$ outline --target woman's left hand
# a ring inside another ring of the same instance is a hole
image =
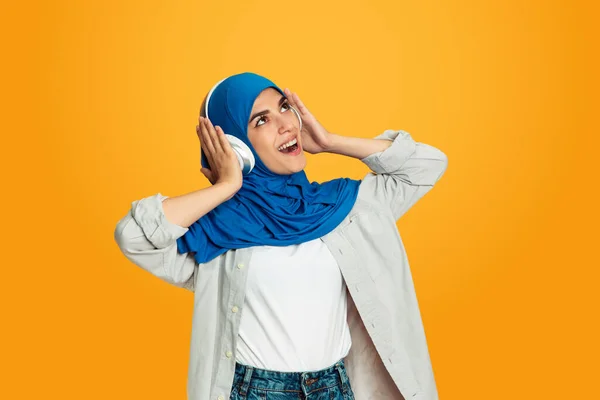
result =
[[[302,119],[301,142],[302,148],[309,153],[314,154],[327,151],[331,145],[332,136],[317,120],[310,112],[302,102],[297,94],[292,92],[286,87],[284,91],[290,103],[299,113]]]

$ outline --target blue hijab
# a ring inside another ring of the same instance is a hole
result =
[[[263,163],[247,137],[247,128],[254,101],[265,88],[273,87],[285,96],[284,92],[269,79],[253,73],[247,72],[231,76],[221,82],[211,95],[208,107],[208,115],[213,126],[219,125],[225,133],[239,138],[251,149],[256,161],[254,169],[243,177],[242,187],[231,199],[221,204],[192,224],[184,235],[176,240],[179,253],[195,252],[195,260],[199,263],[205,263],[229,250],[264,245],[283,246],[301,243],[322,237],[333,230],[348,214],[356,201],[360,181],[344,178],[340,178],[323,183],[309,182],[304,171],[288,175],[281,175],[271,172]],[[202,166],[209,168],[204,153],[202,153]]]

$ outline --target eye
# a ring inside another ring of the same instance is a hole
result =
[[[265,120],[266,116],[261,116],[257,121],[257,122],[255,126],[256,127],[264,125],[265,124],[260,124],[259,126],[259,122],[262,120]],[[286,100],[282,105],[282,109],[284,106],[286,110],[289,110],[290,108],[289,102]]]

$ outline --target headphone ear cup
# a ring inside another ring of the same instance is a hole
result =
[[[236,137],[232,135],[226,134],[226,136],[239,161],[242,172],[245,175],[249,174],[255,166],[255,159],[253,154],[251,150],[243,141]]]
[[[254,156],[251,151],[247,145],[237,138],[231,135],[226,135],[231,146],[238,160],[241,169],[243,174],[246,175],[251,172],[255,165],[255,160]],[[201,150],[201,166],[210,170],[210,166],[206,156],[203,150]]]
[[[241,170],[244,175],[249,174],[255,166],[255,158],[250,148],[242,141],[236,137],[228,134],[225,134],[238,159]],[[208,103],[212,94],[221,82],[222,82],[227,78],[223,78],[213,86],[209,92],[204,98],[200,110],[200,116],[206,118],[208,113]],[[211,169],[205,154],[202,150],[201,153],[201,165],[206,168]]]

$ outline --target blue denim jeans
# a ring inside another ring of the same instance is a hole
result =
[[[355,400],[342,358],[333,365],[322,370],[309,372],[282,372],[260,369],[236,363],[235,373],[230,400]]]

